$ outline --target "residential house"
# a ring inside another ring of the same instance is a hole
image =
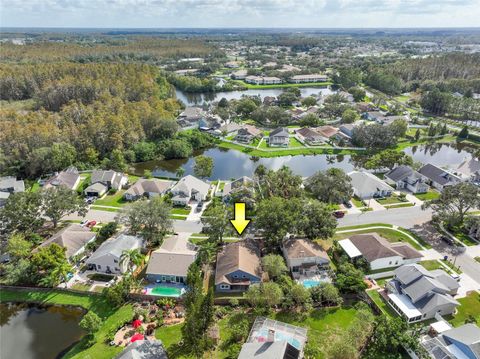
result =
[[[172,202],[175,205],[179,205],[186,206],[191,201],[197,201],[195,202],[205,201],[210,189],[210,184],[199,179],[191,175],[187,175],[179,180],[173,187],[171,190],[172,195],[173,193]]]
[[[198,128],[202,131],[213,131],[218,130],[221,126],[225,124],[225,121],[221,119],[221,117],[217,115],[212,115],[210,114],[205,117],[199,120],[198,123]]]
[[[0,205],[2,207],[12,193],[25,192],[25,186],[23,180],[18,180],[12,176],[5,177],[0,177]]]
[[[367,120],[372,121],[374,121],[378,123],[382,123],[385,119],[386,117],[385,113],[378,111],[368,111],[370,112],[366,112],[361,116]]]
[[[468,181],[475,184],[480,184],[480,160],[474,158],[470,158],[472,159],[465,160],[456,168],[454,174],[458,176],[463,180]]]
[[[96,232],[91,231],[89,227],[82,226],[79,224],[70,224],[68,226],[54,234],[54,235],[42,243],[39,248],[48,246],[53,243],[55,243],[61,247],[66,249],[65,253],[67,258],[73,257],[83,253],[87,244],[94,241],[96,237]]]
[[[400,267],[394,270],[394,278],[387,283],[385,292],[383,294],[392,308],[410,323],[432,319],[438,314],[442,316],[453,314],[459,303],[453,298],[457,293],[460,286],[457,281],[444,271],[440,269],[429,271],[419,264],[409,264]]]
[[[231,61],[227,62],[223,65],[227,68],[238,68],[240,65],[241,64],[237,61]]]
[[[353,95],[345,91],[342,91],[338,92],[338,95],[342,96],[346,101],[352,103],[354,102],[354,98]]]
[[[337,136],[339,132],[339,129],[332,126],[327,125],[316,128],[316,132],[320,134],[322,137],[324,142],[326,142],[337,139],[338,138]]]
[[[130,201],[134,201],[143,198],[148,198],[150,199],[156,196],[163,195],[174,185],[174,181],[169,181],[152,178],[153,179],[142,179],[137,180],[129,189],[125,191],[124,196],[125,200]]]
[[[347,239],[341,240],[338,242],[350,259],[356,260],[363,258],[369,265],[371,270],[383,269],[397,267],[406,264],[417,263],[422,259],[423,255],[415,249],[409,244],[401,242],[392,243],[387,240],[376,233],[369,233],[365,234],[352,235]]]
[[[355,127],[355,124],[343,124],[339,126],[339,131],[345,135],[350,139],[354,136],[353,135],[356,125]]]
[[[235,122],[231,122],[227,124],[225,124],[219,128],[218,127],[218,131],[219,135],[223,135],[227,136],[234,135],[236,136],[238,132],[242,127],[243,126]]]
[[[427,164],[420,168],[418,172],[424,177],[428,184],[437,189],[441,191],[447,186],[455,185],[463,180],[460,177],[455,175],[432,164]]]
[[[198,74],[200,72],[199,69],[180,69],[182,70],[178,70],[174,71],[175,74],[179,76],[190,76]]]
[[[91,270],[110,274],[122,274],[126,272],[128,263],[121,263],[122,252],[136,249],[140,250],[143,245],[143,240],[137,236],[127,235],[123,233],[116,237],[109,239],[102,243],[100,247],[86,260],[87,267]]]
[[[309,144],[316,145],[323,143],[325,138],[320,134],[314,130],[309,128],[305,127],[295,131],[297,137],[301,142],[305,142]]]
[[[242,176],[242,177],[230,182],[225,183],[223,190],[223,197],[225,201],[229,201],[234,194],[241,192],[247,192],[251,194],[251,197],[253,197],[254,189],[254,182],[251,178],[246,176]]]
[[[269,106],[273,105],[277,103],[277,98],[274,96],[265,96],[263,99],[263,104],[267,106]]]
[[[250,142],[255,138],[262,138],[263,134],[262,130],[259,129],[252,125],[245,125],[237,131],[237,135],[235,136],[235,140],[239,142],[245,143],[249,143]]]
[[[251,75],[245,77],[245,82],[252,84],[258,85],[263,84],[263,77]]]
[[[127,184],[128,180],[128,177],[122,173],[111,170],[94,170],[91,175],[90,184],[84,191],[85,196],[99,197],[103,196],[105,193],[111,189],[118,190]]]
[[[71,190],[75,190],[80,182],[80,175],[75,167],[71,167],[63,171],[57,173],[53,176],[47,181],[45,182],[44,187],[47,188],[63,186]]]
[[[366,102],[359,102],[355,104],[356,109],[361,113],[372,111],[376,108],[375,107],[373,104]]]
[[[325,82],[329,79],[327,75],[319,74],[308,74],[306,75],[296,75],[291,77],[289,81],[289,82],[296,83],[320,82]]]
[[[252,327],[247,340],[242,346],[238,359],[301,359],[304,355],[304,349],[307,339],[307,328],[299,327],[263,317],[257,317]]]
[[[325,250],[318,244],[309,240],[302,238],[291,238],[283,240],[282,244],[282,251],[288,267],[294,277],[298,274],[301,274],[307,271],[315,270],[319,267],[329,267],[330,260]]]
[[[147,340],[138,340],[126,346],[124,350],[114,358],[117,359],[169,359],[166,351],[161,340],[155,339],[149,339]]]
[[[177,235],[165,239],[161,247],[151,253],[150,259],[146,271],[146,279],[151,282],[185,283],[189,266],[194,262],[197,254],[195,247],[188,242],[186,238],[181,238]]]
[[[177,124],[184,129],[198,128],[200,120],[204,119],[206,116],[206,112],[202,108],[196,107],[186,107],[184,111],[177,117]]]
[[[277,84],[281,84],[282,82],[282,80],[280,78],[276,77],[263,77],[263,83],[264,85]]]
[[[447,322],[442,321],[431,323],[429,334],[421,339],[421,344],[433,359],[439,358],[452,359],[480,359],[480,329],[477,325],[470,323],[454,328]]]
[[[382,197],[386,197],[391,196],[394,190],[392,187],[374,175],[368,172],[360,171],[353,171],[348,174],[351,179],[351,183],[354,191],[354,195],[363,200],[373,198]]]
[[[244,80],[247,76],[248,73],[247,70],[240,70],[236,71],[231,74],[231,78],[232,78],[236,80]]]
[[[270,132],[268,140],[269,142],[269,146],[274,147],[288,147],[289,143],[289,132],[287,128],[282,127],[274,130]]]
[[[242,292],[247,291],[251,284],[260,283],[262,279],[262,274],[260,256],[259,250],[250,241],[238,241],[240,242],[229,243],[224,246],[222,250],[218,253],[217,258],[215,274],[215,290],[218,292]]]
[[[425,178],[421,174],[414,170],[410,166],[402,165],[396,167],[388,172],[384,176],[385,180],[388,184],[395,185],[396,189],[405,189],[413,193],[425,193],[429,191],[429,187]]]

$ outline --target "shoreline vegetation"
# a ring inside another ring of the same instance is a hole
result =
[[[241,80],[233,80],[233,82],[239,85],[244,86],[247,90],[252,89],[271,89],[280,88],[303,87],[324,87],[333,85],[334,83],[330,81],[322,82],[297,83],[285,83],[279,84],[261,85],[251,84]],[[240,91],[242,89],[235,89]]]

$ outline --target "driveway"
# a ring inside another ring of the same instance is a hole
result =
[[[372,208],[373,211],[377,211],[386,210],[386,208],[377,201],[376,200],[372,198],[373,199],[368,200],[367,203],[370,208]]]

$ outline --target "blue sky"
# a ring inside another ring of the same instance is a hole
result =
[[[349,27],[365,28],[372,27],[469,27],[480,26],[480,0],[222,0],[0,0],[0,25],[4,27],[132,27],[136,28],[189,27],[312,27],[316,28]]]

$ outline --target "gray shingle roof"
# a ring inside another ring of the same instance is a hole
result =
[[[414,173],[414,171],[410,166],[402,165],[391,170],[384,175],[385,177],[390,179],[395,182],[401,181],[408,177]]]
[[[65,228],[55,234],[50,238],[42,243],[40,247],[51,245],[49,244],[55,243],[62,247],[66,248],[66,254],[67,258],[71,257],[76,253],[88,243],[96,237],[96,233],[91,231],[89,228],[80,226],[79,224],[71,224]]]
[[[18,180],[14,177],[12,176],[9,176],[5,177],[0,177],[0,191],[17,192],[24,192],[25,190],[24,180]]]
[[[460,181],[460,178],[434,165],[430,164],[425,164],[418,172],[425,177],[441,185],[445,185],[451,182],[456,182]]]
[[[476,356],[480,359],[480,328],[474,324],[470,323],[453,329],[448,330],[442,333],[443,337],[447,342],[451,342],[451,340],[454,340],[464,344],[469,347]]]
[[[185,239],[181,239],[177,236],[176,236],[165,239],[165,240],[160,248],[152,252],[146,272],[148,274],[159,274],[181,276],[186,276],[189,267],[194,261],[196,257],[196,251],[189,247]]]
[[[138,340],[133,343],[129,344],[120,354],[115,357],[115,359],[168,359],[168,356],[162,342],[159,340]]]
[[[369,192],[370,193],[376,192],[379,190],[392,191],[395,190],[390,186],[372,174],[367,172],[359,171],[353,171],[348,174],[351,179],[351,183],[353,188],[357,189],[361,193]]]
[[[131,235],[121,234],[115,238],[110,239],[104,242],[91,256],[86,262],[88,263],[106,255],[112,255],[119,258],[125,250],[140,249],[142,246],[143,240],[139,237],[133,236]]]
[[[258,248],[251,243],[244,241],[238,241],[240,242],[230,243],[225,245],[222,250],[218,253],[217,258],[215,277],[215,285],[225,282],[230,282],[225,276],[237,270],[241,270],[244,272],[261,278],[261,269],[260,254]]]
[[[287,128],[281,127],[276,129],[271,132],[270,131],[269,137],[277,137],[275,136],[282,137],[289,137],[289,133]]]

